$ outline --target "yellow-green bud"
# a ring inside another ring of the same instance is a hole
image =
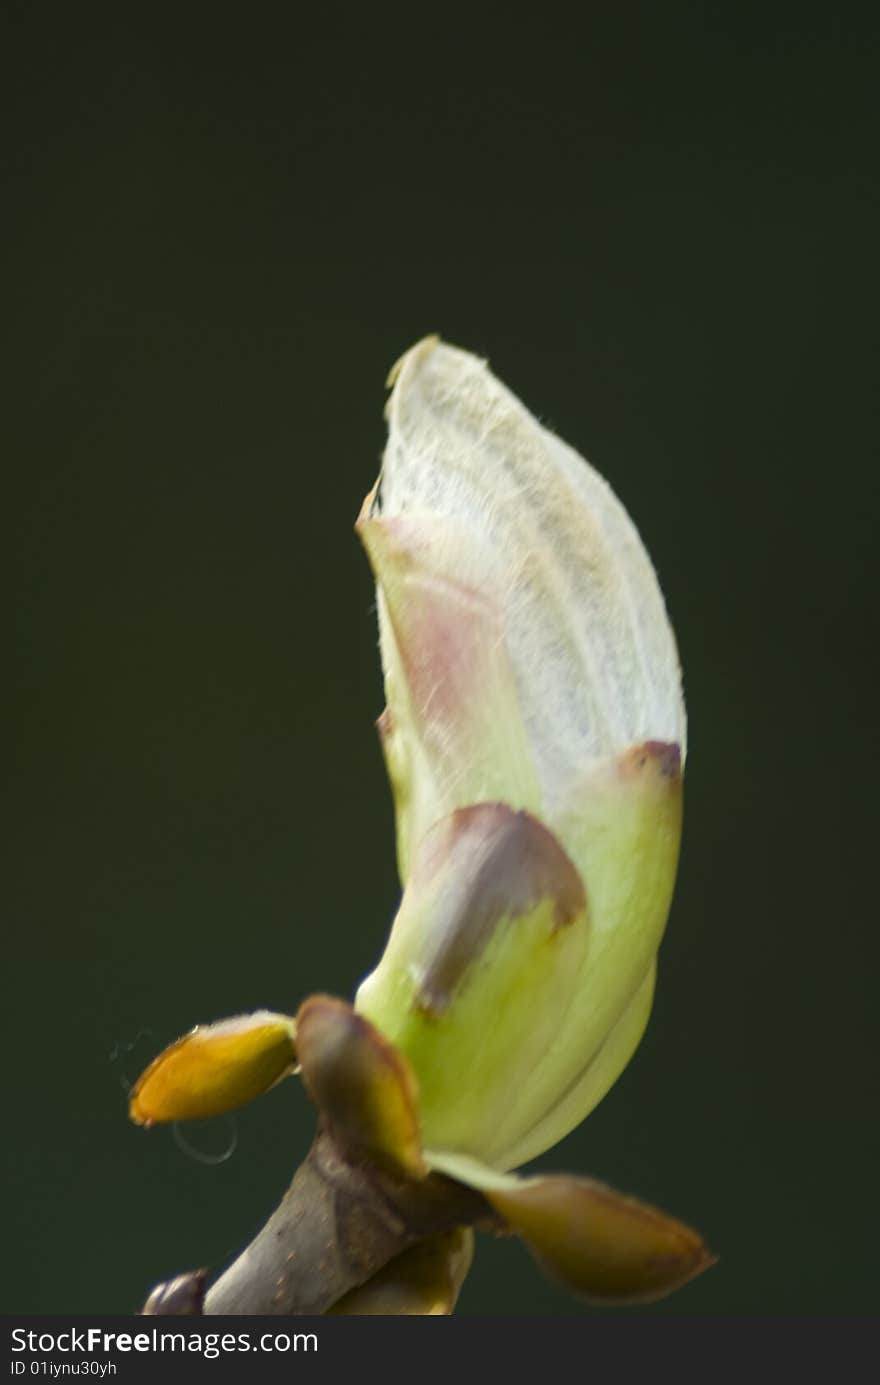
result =
[[[685,718],[675,643],[654,571],[633,524],[607,485],[576,453],[539,424],[478,358],[429,338],[412,349],[395,368],[388,410],[389,438],[379,482],[365,503],[358,526],[376,577],[387,708],[379,724],[396,802],[399,864],[405,892],[384,957],[358,991],[357,1006],[409,1059],[418,1078],[425,1149],[466,1153],[504,1170],[532,1158],[577,1125],[616,1079],[641,1037],[651,1005],[655,957],[670,905],[679,847]]]
[[[204,1025],[199,1025],[162,1051],[141,1075],[130,1092],[129,1113],[134,1123],[149,1127],[154,1124],[211,1117],[247,1104],[295,1070],[297,1059],[294,1020],[265,1010]]]

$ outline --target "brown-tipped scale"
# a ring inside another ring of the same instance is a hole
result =
[[[297,1015],[298,1050],[304,1084],[347,1155],[366,1158],[418,1179],[429,1172],[422,1158],[416,1081],[408,1061],[362,1016],[357,1014],[346,1002],[326,995],[314,995],[305,1000]]]

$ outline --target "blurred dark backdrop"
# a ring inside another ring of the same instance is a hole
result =
[[[131,1311],[157,1277],[232,1255],[270,1211],[309,1140],[311,1110],[293,1082],[235,1119],[236,1152],[216,1166],[186,1156],[166,1131],[146,1135],[126,1124],[123,1080],[190,1024],[260,1006],[290,1010],[313,988],[348,995],[378,955],[396,900],[390,798],[372,724],[382,705],[370,575],[351,528],[383,447],[383,377],[401,351],[429,330],[482,354],[530,407],[593,460],[628,505],[657,564],[680,640],[691,721],[685,844],[653,1020],[636,1059],[594,1115],[541,1165],[590,1171],[694,1221],[722,1255],[717,1269],[649,1313],[835,1313],[876,1309],[878,962],[870,649],[876,642],[876,303],[877,31],[844,6],[602,4],[586,8],[575,31],[539,9],[526,23],[498,6],[491,22],[412,11],[405,27],[368,7],[315,16],[302,7],[183,7],[166,23],[152,7],[5,6],[4,149],[4,545],[14,609],[7,676],[3,921],[5,1058],[2,1307],[8,1311]],[[518,1244],[483,1242],[460,1311],[528,1315],[590,1312],[544,1282]],[[209,1153],[229,1143],[224,1125],[191,1135]]]

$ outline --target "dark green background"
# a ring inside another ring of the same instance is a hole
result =
[[[238,1149],[217,1167],[187,1158],[166,1131],[147,1135],[127,1125],[122,1080],[189,1025],[262,1005],[290,1010],[313,988],[348,995],[378,955],[396,900],[390,799],[372,723],[382,706],[371,580],[351,527],[383,447],[383,377],[395,357],[428,330],[485,355],[512,389],[604,471],[632,513],[657,564],[680,641],[691,721],[684,852],[651,1026],[637,1057],[598,1111],[541,1165],[590,1171],[694,1221],[723,1257],[714,1271],[649,1313],[835,1313],[876,1309],[878,1215],[876,789],[869,758],[877,695],[866,674],[876,640],[876,381],[877,33],[845,6],[623,3],[584,7],[577,31],[540,6],[528,15],[411,9],[405,22],[382,10],[190,6],[164,20],[153,7],[6,6],[4,113],[4,545],[14,610],[7,675],[3,920],[4,1310],[130,1311],[159,1276],[231,1255],[268,1213],[309,1141],[311,1110],[293,1082],[236,1118]],[[536,1315],[589,1312],[543,1281],[518,1244],[482,1242],[460,1311]],[[192,1136],[211,1149],[228,1139],[226,1127]]]

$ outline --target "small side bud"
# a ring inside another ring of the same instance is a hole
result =
[[[425,1151],[432,1169],[478,1190],[501,1218],[505,1229],[521,1237],[544,1272],[577,1295],[591,1302],[618,1304],[649,1301],[664,1297],[717,1262],[698,1232],[664,1212],[593,1179],[566,1175],[552,1175],[524,1178],[502,1173],[465,1156]]]
[[[197,1270],[186,1272],[169,1281],[156,1285],[148,1297],[141,1311],[141,1315],[190,1316],[202,1316],[208,1271],[202,1268]]]
[[[698,1233],[664,1212],[591,1179],[560,1175],[523,1180],[518,1188],[496,1192],[487,1189],[485,1195],[513,1231],[520,1235],[545,1273],[588,1301],[614,1303],[649,1301],[664,1297],[716,1262]]]
[[[159,1054],[135,1083],[130,1096],[129,1115],[134,1123],[147,1127],[159,1123],[208,1118],[235,1109],[260,1096],[297,1067],[294,1020],[265,1010],[194,1028]]]

